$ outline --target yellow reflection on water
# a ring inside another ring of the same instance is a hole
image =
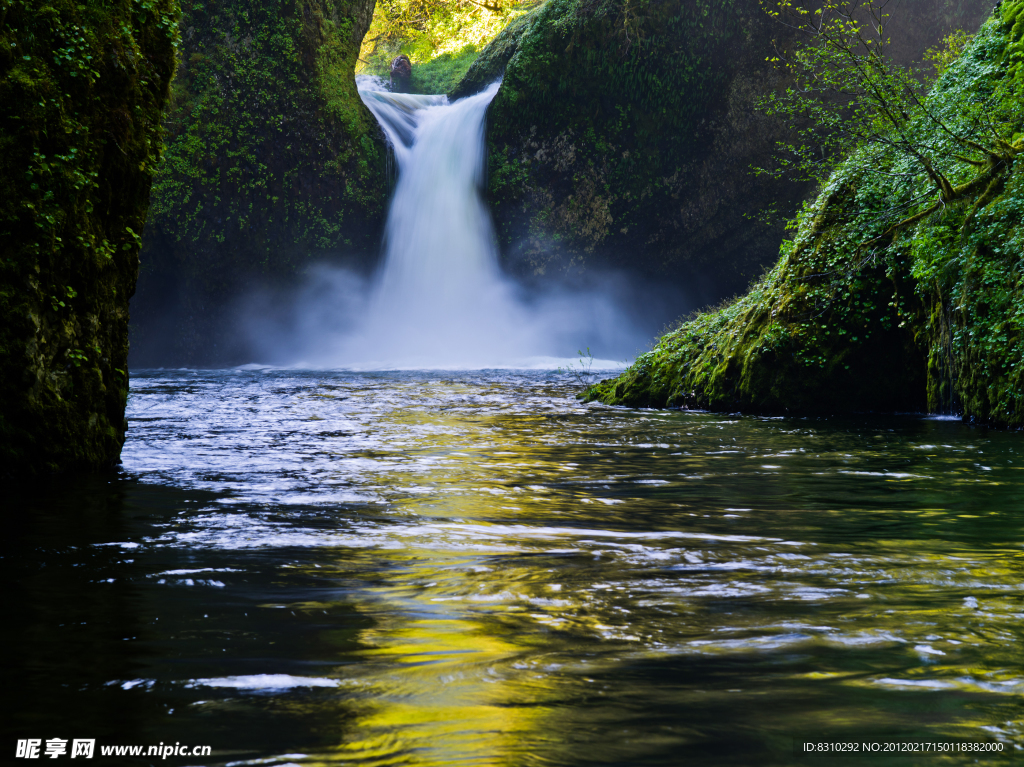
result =
[[[523,744],[557,742],[572,715],[576,727],[597,714],[575,708],[589,680],[579,667],[568,671],[565,658],[591,638],[631,660],[660,656],[666,650],[707,663],[798,654],[823,658],[821,668],[770,666],[762,690],[721,689],[674,691],[697,713],[713,696],[764,695],[795,681],[830,699],[830,706],[803,712],[809,730],[848,715],[850,721],[884,723],[891,711],[845,706],[848,689],[890,689],[897,674],[909,690],[937,680],[938,689],[1016,693],[1017,671],[993,674],[937,663],[976,647],[969,632],[951,622],[949,602],[934,603],[936,586],[952,590],[951,566],[959,580],[992,586],[1019,582],[1020,552],[997,550],[986,557],[973,550],[960,562],[947,547],[920,534],[928,525],[981,518],[921,502],[900,512],[919,526],[910,534],[902,525],[891,539],[881,527],[868,543],[835,542],[836,559],[823,547],[768,536],[805,534],[779,515],[775,531],[754,501],[763,486],[762,469],[743,466],[752,450],[708,439],[690,454],[693,433],[647,436],[643,422],[671,416],[638,416],[636,438],[620,434],[614,452],[599,449],[598,439],[574,438],[570,417],[452,404],[481,393],[469,386],[433,384],[408,393],[409,405],[375,417],[376,436],[390,451],[357,456],[361,480],[382,494],[392,526],[373,530],[386,541],[357,555],[369,570],[377,557],[385,578],[360,590],[358,610],[374,621],[358,638],[363,649],[346,657],[357,662],[336,669],[357,714],[333,751],[313,757],[313,762],[419,766],[523,764]],[[927,478],[919,468],[897,474],[873,470],[879,454],[863,449],[857,455],[821,453],[802,458],[794,454],[772,486],[791,495],[794,508],[812,480],[821,506],[813,525],[848,523],[856,517],[895,516],[890,506],[833,502],[831,493],[871,485],[875,494]],[[738,520],[733,541],[724,525],[694,522],[690,543],[629,538],[667,526],[676,531],[690,530],[688,508]],[[859,647],[886,651],[885,664],[841,668]],[[778,731],[790,714],[757,703],[759,717]],[[581,527],[578,537],[564,532],[573,523],[625,531],[617,541]],[[581,558],[569,566],[549,567],[542,556],[558,552]],[[801,444],[797,437],[772,435],[762,452]],[[418,407],[431,388],[444,390],[445,407]],[[852,480],[835,467],[859,462],[867,467]],[[753,442],[757,425],[725,423]],[[1009,615],[1014,607],[989,594],[987,605]],[[659,732],[659,749],[690,735]],[[351,572],[353,552],[339,557],[339,572]],[[643,680],[645,697],[658,692],[657,678]],[[815,615],[793,606],[805,603],[829,607]],[[650,572],[664,563],[681,566],[670,574]],[[636,754],[657,740],[648,733],[648,743],[627,746]],[[620,597],[612,593],[616,578],[628,584]],[[629,601],[633,588],[647,597]],[[671,497],[649,488],[673,488]],[[904,661],[921,655],[917,669]],[[670,505],[676,518],[663,523]]]
[[[473,630],[470,624],[433,621],[417,621],[386,638],[389,645],[381,650],[394,664],[375,684],[378,703],[358,724],[359,738],[346,743],[341,753],[358,753],[365,758],[372,750],[383,745],[388,755],[402,753],[409,764],[425,765],[472,764],[499,764],[514,747],[540,726],[544,713],[539,707],[524,706],[506,669],[517,648],[477,632],[470,636],[459,636],[460,630]]]
[[[408,566],[398,578],[374,592],[387,605],[382,609],[365,608],[377,616],[377,625],[364,631],[360,639],[367,648],[359,653],[358,696],[364,704],[359,717],[343,744],[324,761],[356,760],[361,764],[449,765],[454,764],[492,765],[505,763],[506,756],[544,727],[547,710],[539,703],[547,686],[554,684],[553,677],[531,672],[528,686],[523,684],[523,647],[492,618],[509,607],[503,601],[466,603],[462,599],[435,596],[442,592],[422,585],[428,579],[443,580],[465,560],[441,556],[431,563],[420,549],[415,557],[402,557]]]

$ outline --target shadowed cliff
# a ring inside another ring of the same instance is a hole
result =
[[[133,301],[132,366],[230,364],[249,360],[238,358],[237,337],[226,316],[232,299],[250,283],[284,280],[312,261],[343,257],[368,258],[377,255],[388,189],[384,135],[357,95],[353,72],[360,44],[372,18],[374,0],[314,0],[202,3],[186,0],[182,5],[180,68],[173,86],[173,100],[165,122],[168,152],[154,184],[151,216],[145,232],[138,297]]]
[[[758,0],[648,0],[638,3],[619,0],[550,0],[545,6],[514,22],[485,49],[451,96],[472,92],[504,73],[503,85],[491,108],[489,126],[490,169],[488,188],[507,267],[515,273],[538,278],[600,266],[621,267],[681,285],[707,284],[706,301],[740,290],[774,258],[783,228],[754,220],[758,211],[772,207],[788,217],[813,190],[810,186],[751,176],[749,167],[768,165],[777,141],[787,136],[785,122],[762,114],[754,107],[761,97],[787,83],[766,59],[790,43],[793,32],[769,17]],[[906,63],[919,61],[925,50],[954,28],[977,29],[991,8],[989,0],[909,0],[901,5],[890,26],[896,58]]]
[[[27,476],[58,469],[94,469],[116,463],[125,437],[124,412],[128,388],[128,301],[135,289],[140,241],[149,205],[150,184],[162,150],[160,126],[175,65],[178,9],[174,0],[113,0],[103,3],[21,0],[0,4],[0,398],[0,461],[4,475]]]

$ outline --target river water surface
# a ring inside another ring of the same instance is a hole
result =
[[[105,481],[62,481],[11,496],[14,520],[5,541],[5,729],[14,738],[96,738],[100,744],[208,743],[212,758],[167,760],[175,764],[345,765],[824,764],[796,753],[793,744],[820,737],[954,739],[995,742],[1019,757],[1024,741],[1024,449],[1020,436],[915,416],[834,420],[776,419],[579,405],[569,375],[536,372],[368,373],[231,370],[134,373],[122,473]],[[880,764],[1011,763],[1015,756],[889,757]]]

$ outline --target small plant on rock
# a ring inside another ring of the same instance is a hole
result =
[[[594,360],[591,350],[587,347],[586,351],[578,350],[578,359],[574,362],[566,366],[557,368],[558,372],[571,375],[576,381],[578,385],[584,388],[588,387],[592,384],[596,374],[592,372],[592,367]]]

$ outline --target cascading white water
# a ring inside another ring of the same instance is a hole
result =
[[[282,326],[255,307],[249,310],[244,325],[265,357],[301,367],[365,369],[418,369],[549,368],[574,362],[576,350],[589,347],[608,356],[631,357],[652,331],[640,332],[620,306],[622,281],[608,279],[597,289],[561,289],[549,280],[543,291],[528,293],[501,272],[491,219],[481,195],[485,163],[484,113],[499,88],[497,82],[481,93],[450,104],[445,96],[393,94],[361,77],[358,91],[387,134],[397,163],[398,179],[387,220],[382,264],[371,283],[346,270],[324,265],[312,270],[309,281],[293,300],[290,327]],[[595,368],[621,367],[621,363],[596,360]]]
[[[500,273],[490,216],[480,196],[484,165],[484,114],[499,87],[497,83],[482,92],[449,105],[445,96],[425,96],[361,90],[361,96],[385,130],[393,146],[399,176],[387,221],[383,264],[362,332],[367,352],[407,366],[455,367],[489,365],[531,352],[514,329],[528,321]]]

